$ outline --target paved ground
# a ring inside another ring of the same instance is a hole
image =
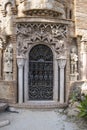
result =
[[[8,119],[9,121],[10,119],[10,125],[2,127],[1,129],[0,127],[0,130],[80,130],[75,123],[68,121],[67,122],[67,118],[66,115],[63,115],[59,113],[55,110],[44,110],[46,111],[42,110],[41,111],[39,110],[28,110],[22,109],[24,110],[18,110],[17,108],[18,113],[9,113],[11,112],[0,113],[0,121]]]

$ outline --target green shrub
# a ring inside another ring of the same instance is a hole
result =
[[[73,92],[70,97],[70,98],[72,101],[73,104],[76,100],[77,102],[77,94],[74,92]]]
[[[78,106],[79,112],[79,117],[84,118],[86,118],[87,120],[87,95],[85,95],[84,98],[84,100],[80,102],[80,105]]]
[[[70,97],[70,101],[71,99],[73,103],[77,101],[81,101],[81,88],[79,87],[72,87],[71,90]]]

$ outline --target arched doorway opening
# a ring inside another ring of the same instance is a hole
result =
[[[35,46],[30,50],[29,57],[29,65],[28,82],[29,90],[28,88],[29,92],[28,94],[29,96],[29,100],[53,100],[53,55],[52,51],[48,46],[41,44]]]

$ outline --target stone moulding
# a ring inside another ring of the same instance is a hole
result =
[[[29,16],[35,16],[33,17],[43,16],[48,17],[48,16],[56,18],[54,17],[56,17],[60,18],[62,14],[59,12],[51,10],[43,9],[32,9],[34,10],[23,11],[23,13]]]
[[[47,1],[49,0],[45,0],[43,1],[39,0],[36,2],[35,0],[31,1],[33,0],[29,1],[28,0],[21,2],[25,5],[22,7],[24,7],[22,11],[24,13],[27,15],[35,16],[35,15],[39,16],[37,15],[41,16],[39,15],[43,16],[42,15],[45,14],[44,16],[47,15],[45,16],[49,15],[48,16],[52,15],[55,16],[56,14],[57,17],[61,16],[61,18],[65,18],[65,14],[64,5],[60,2],[53,0]]]
[[[43,23],[17,23],[16,25],[16,29],[17,45],[17,55],[25,55],[28,50],[30,46],[31,45],[37,43],[43,43],[48,44],[54,46],[55,50],[57,52],[58,58],[61,55],[65,55],[66,47],[68,28],[68,26],[63,24],[55,24],[55,23],[53,24],[49,23],[51,24]]]

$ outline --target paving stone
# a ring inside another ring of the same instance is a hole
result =
[[[0,121],[0,127],[3,127],[10,124],[10,121],[8,120],[2,120],[4,121]]]
[[[0,116],[0,120],[5,119],[6,119],[10,120],[11,124],[2,128],[0,128],[0,130],[78,130],[78,126],[74,123],[70,122],[67,121],[67,118],[65,118],[65,115],[58,113],[53,110],[44,110],[46,111],[42,110],[28,110],[22,109],[17,111],[19,111],[19,113],[2,113]]]

